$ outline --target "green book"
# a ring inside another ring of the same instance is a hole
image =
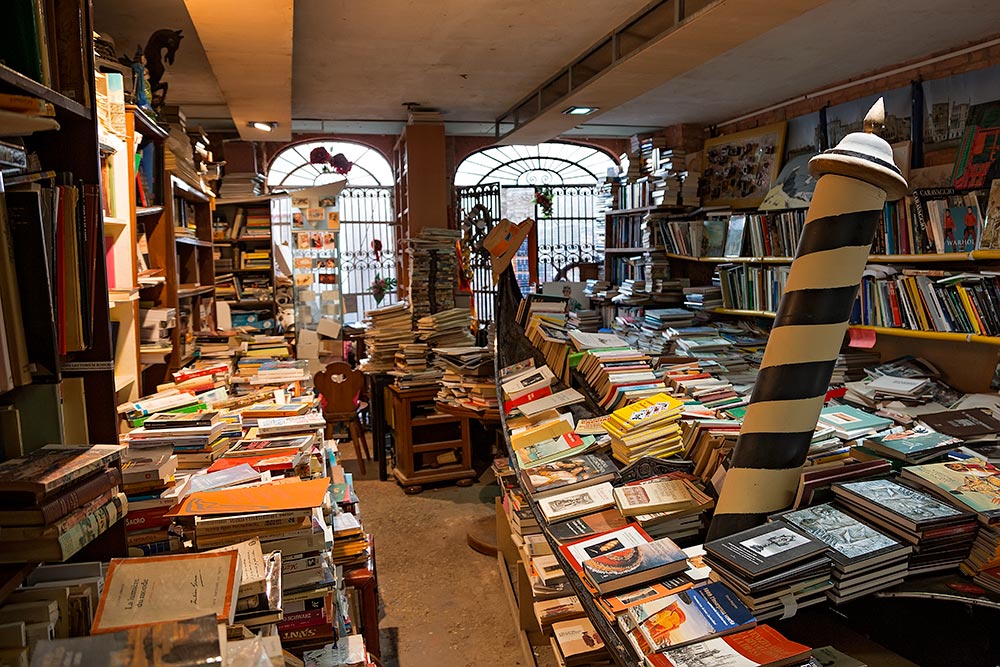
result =
[[[4,7],[4,19],[0,24],[0,61],[8,67],[40,83],[44,83],[43,78],[41,47],[38,36],[38,18],[35,13],[35,3],[31,0],[8,0]]]

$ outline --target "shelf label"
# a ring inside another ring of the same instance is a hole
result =
[[[61,365],[61,370],[65,372],[83,372],[106,371],[114,371],[114,361],[95,361],[93,362],[67,362]]]

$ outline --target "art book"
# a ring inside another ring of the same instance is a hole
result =
[[[810,656],[810,647],[789,640],[769,626],[763,625],[751,629],[693,644],[668,650],[665,654],[652,656],[648,660],[650,667],[750,667],[782,667],[804,664]]]
[[[634,516],[660,512],[665,512],[684,508],[692,504],[693,500],[687,486],[682,480],[663,479],[643,484],[629,485],[614,489],[615,501],[624,516]]]
[[[750,611],[730,588],[720,582],[713,582],[703,587],[690,589],[653,602],[638,605],[629,609],[628,616],[648,642],[655,653],[746,629],[755,625],[755,619]]]
[[[968,459],[961,461],[952,461],[906,467],[902,473],[902,478],[916,483],[935,494],[963,507],[978,513],[983,523],[992,524],[1000,522],[1000,469],[981,459]]]
[[[179,504],[170,510],[168,516],[200,516],[255,513],[321,507],[329,485],[329,480],[322,478],[305,481],[297,480],[284,483],[275,483],[190,494]]]
[[[652,538],[640,527],[636,524],[628,524],[622,528],[610,531],[565,544],[560,547],[560,551],[575,572],[582,573],[582,563],[593,558],[620,550],[637,546],[651,542]]]
[[[241,579],[240,558],[236,550],[216,553],[199,553],[117,559],[112,558],[91,630],[92,634],[113,632],[133,627],[148,626],[211,614],[221,623],[233,624],[236,608],[237,592]]]
[[[584,618],[557,622],[552,625],[553,639],[566,664],[579,664],[583,660],[592,655],[599,655],[605,652],[603,640],[589,619]]]
[[[833,488],[834,494],[849,504],[858,505],[865,509],[902,525],[913,531],[921,530],[925,527],[945,523],[964,520],[967,514],[926,494],[886,479],[875,479],[835,484]]]
[[[778,515],[778,519],[792,525],[828,545],[831,550],[830,555],[835,564],[842,570],[847,571],[861,567],[868,567],[876,563],[894,559],[910,552],[909,547],[861,522],[830,504],[820,505]]]
[[[705,544],[704,547],[709,560],[716,560],[739,573],[744,573],[750,580],[814,557],[827,551],[826,544],[789,525],[772,523],[745,530]]]
[[[555,462],[570,456],[584,453],[594,442],[594,436],[588,436],[582,437],[574,432],[569,432],[548,440],[533,444],[515,451],[515,455],[517,459],[519,468],[537,466]]]
[[[869,449],[894,459],[914,462],[918,462],[937,455],[955,445],[962,443],[959,438],[937,432],[923,424],[917,424],[912,427],[902,431],[869,437],[865,439],[865,444]]]
[[[854,407],[843,405],[832,405],[822,409],[819,419],[819,425],[832,428],[841,439],[851,439],[888,428],[893,424],[892,420],[874,415]]]
[[[548,527],[550,535],[561,543],[572,542],[587,537],[624,527],[628,522],[617,509],[613,508],[553,524]]]
[[[559,494],[540,500],[538,506],[543,516],[547,522],[559,521],[602,510],[614,505],[614,499],[610,482],[606,482],[594,486]]]
[[[544,498],[558,493],[613,480],[617,475],[617,467],[605,456],[598,453],[579,456],[574,456],[542,465],[523,468],[521,472],[521,481],[527,491],[535,498]]]
[[[629,588],[680,572],[687,568],[687,556],[670,538],[662,538],[644,544],[614,551],[583,561],[582,565],[585,576],[602,595]]]

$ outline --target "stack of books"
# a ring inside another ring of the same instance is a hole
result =
[[[259,630],[268,625],[282,620],[283,614],[281,602],[284,563],[279,552],[264,553],[259,537],[254,537],[245,541],[216,549],[211,553],[228,552],[236,552],[239,556],[241,576],[238,589],[234,622],[253,630]]]
[[[778,515],[775,521],[784,522],[827,544],[833,565],[832,577],[833,587],[827,593],[828,597],[838,604],[899,583],[907,573],[907,561],[911,550],[909,546],[865,524],[832,504],[827,503]]]
[[[271,219],[269,207],[256,207],[245,209],[245,214],[242,227],[238,231],[239,235],[239,239],[271,238]]]
[[[706,515],[714,506],[713,498],[704,493],[685,473],[672,473],[629,483],[615,490],[616,504],[623,515],[632,518],[652,537],[667,537],[677,540],[698,536],[703,528]]]
[[[683,449],[678,422],[683,408],[683,402],[661,392],[615,411],[603,425],[611,437],[613,457],[623,463],[628,464],[644,456],[650,456],[663,458],[679,452]]]
[[[777,618],[784,614],[786,608],[793,605],[799,609],[826,600],[825,592],[832,588],[830,559],[827,554],[828,548],[824,542],[786,523],[774,522],[746,530],[705,544],[705,562],[712,568],[711,579],[725,582],[748,607],[758,619]]]
[[[542,354],[546,362],[556,373],[559,378],[564,380],[568,379],[568,358],[570,350],[570,339],[567,329],[567,314],[560,312],[541,312],[530,312],[525,329],[525,335]]]
[[[976,515],[956,508],[928,494],[887,479],[875,479],[833,484],[833,491],[838,502],[860,518],[912,546],[913,550],[909,565],[909,574],[919,574],[957,568],[969,554],[976,535]]]
[[[595,399],[601,407],[611,410],[619,408],[631,401],[661,393],[665,387],[663,381],[652,368],[650,355],[629,348],[589,349],[577,365],[577,370],[587,384],[593,391]]]
[[[165,516],[170,504],[141,509],[143,503],[148,501],[157,502],[176,484],[175,475],[178,468],[178,459],[170,445],[147,448],[126,449],[122,463],[122,490],[129,499],[129,508],[125,523],[129,555],[150,555],[181,550],[183,546],[182,533],[171,530],[171,520]],[[167,493],[170,503],[176,498],[175,493]]]
[[[395,353],[400,345],[414,343],[411,312],[405,301],[382,308],[367,311],[366,319],[369,323],[365,337],[365,343],[368,354],[367,359],[362,362],[365,369],[370,372],[383,372],[393,369],[395,362]]]
[[[438,361],[443,368],[439,392],[436,400],[440,403],[475,411],[485,415],[489,414],[499,416],[499,403],[494,375],[494,360],[492,352],[487,348],[465,347],[463,348],[438,348],[434,350]]]
[[[218,411],[200,411],[192,413],[170,414],[156,414],[146,420],[142,426],[129,432],[128,441],[131,448],[153,448],[165,445],[172,446],[177,458],[178,468],[183,470],[196,469],[209,465],[223,454],[242,434],[241,426],[221,420]]]
[[[438,365],[430,362],[430,347],[426,344],[409,344],[401,344],[395,354],[395,368],[388,373],[395,377],[395,385],[401,389],[412,389],[430,387],[436,387],[442,376],[442,371]]]
[[[838,437],[844,440],[853,440],[883,431],[891,427],[894,422],[890,419],[881,417],[847,405],[828,405],[822,409],[818,422],[819,425],[832,428]]]
[[[270,251],[245,251],[240,254],[240,269],[247,270],[256,270],[269,271],[271,268],[271,255]]]
[[[602,318],[596,310],[584,309],[582,310],[571,310],[568,314],[567,325],[567,329],[595,333],[599,331],[603,324]]]
[[[448,229],[427,227],[420,230],[417,236],[404,240],[405,250],[409,257],[408,301],[412,310],[414,321],[439,311],[455,308],[455,299],[454,278],[457,274],[458,268],[456,245],[461,237],[461,231]]]
[[[4,505],[0,516],[0,563],[49,562],[65,561],[125,516],[128,510],[128,502],[120,487],[121,481],[119,461],[125,448],[117,445],[63,445],[54,444],[44,446],[23,457],[9,459],[0,464],[0,499]]]
[[[475,340],[471,332],[472,320],[471,310],[466,309],[454,308],[448,310],[440,311],[416,320],[416,326],[418,337],[430,347],[461,347],[475,344]]]

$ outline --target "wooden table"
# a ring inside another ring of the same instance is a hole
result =
[[[440,413],[435,410],[435,398],[438,392],[437,387],[403,390],[392,384],[386,388],[387,402],[385,417],[391,431],[395,454],[395,464],[392,474],[408,495],[423,491],[423,484],[448,481],[455,481],[464,486],[473,484],[478,476],[472,465],[469,418]],[[458,461],[439,463],[439,457],[454,453]]]

